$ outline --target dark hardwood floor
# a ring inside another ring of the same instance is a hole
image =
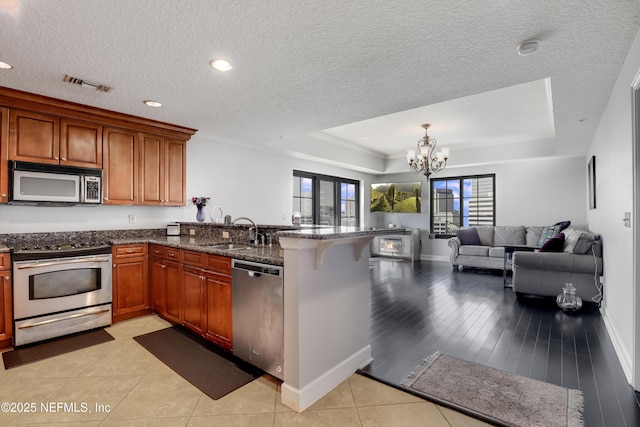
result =
[[[448,262],[422,261],[414,262],[372,257],[370,268],[372,281],[371,298],[371,342],[374,361],[361,371],[390,384],[399,384],[422,360],[436,351],[531,378],[583,391],[585,399],[584,418],[586,426],[640,426],[639,394],[628,385],[599,311],[596,307],[585,308],[576,314],[566,314],[557,307],[552,299],[528,298],[518,300],[510,288],[503,288],[502,273],[479,270],[454,271]]]

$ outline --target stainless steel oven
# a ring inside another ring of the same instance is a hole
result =
[[[99,327],[111,324],[112,306],[112,268],[110,247],[94,248],[88,251],[78,250],[67,251],[54,258],[32,259],[47,255],[42,254],[29,256],[24,253],[14,253],[13,272],[15,344],[17,346]],[[83,251],[91,253],[83,255]]]

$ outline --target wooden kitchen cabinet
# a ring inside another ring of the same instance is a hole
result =
[[[185,189],[186,153],[186,141],[166,138],[156,135],[140,134],[140,174],[139,205],[184,206],[186,202]]]
[[[10,110],[9,121],[9,159],[22,161],[55,164],[59,164],[59,150],[60,120],[58,117],[46,114],[17,110]]]
[[[8,203],[9,178],[8,162],[9,142],[9,109],[0,107],[0,203]]]
[[[151,245],[152,260],[151,263],[151,298],[152,308],[160,315],[166,319],[174,323],[182,323],[182,295],[183,269],[180,263],[180,250],[176,249],[163,247],[158,245]]]
[[[9,253],[0,254],[0,279],[2,282],[0,285],[0,348],[7,348],[13,346],[13,318],[12,295],[12,283],[11,262]]]
[[[205,338],[227,349],[232,349],[233,340],[232,331],[232,280],[231,276],[218,274],[205,270],[204,275],[206,278],[206,296],[207,300],[206,325]]]
[[[138,138],[136,132],[112,128],[105,128],[103,132],[103,204],[124,205],[129,204],[134,205],[138,203]]]
[[[9,159],[22,161],[65,165],[92,168],[102,168],[102,126],[96,124],[75,120],[65,119],[51,115],[19,110],[10,110],[9,117],[9,127],[10,131],[9,144]]]
[[[205,277],[200,269],[188,266],[184,268],[183,278],[183,325],[200,335],[204,335],[205,323],[206,302],[205,295],[206,290],[205,283]]]
[[[152,312],[151,308],[148,275],[149,271],[147,251],[147,244],[136,244],[134,245],[121,245],[112,247],[113,269],[112,273],[113,293],[113,322],[115,322],[150,313]]]

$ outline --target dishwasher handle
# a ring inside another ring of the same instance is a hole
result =
[[[248,274],[250,277],[259,278],[263,275],[262,274],[254,271],[248,271]]]

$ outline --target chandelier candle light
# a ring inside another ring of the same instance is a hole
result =
[[[431,124],[423,124],[422,126],[425,130],[425,136],[418,141],[417,146],[418,150],[408,150],[406,155],[407,161],[412,172],[417,173],[423,173],[428,179],[431,174],[442,170],[445,168],[449,153],[449,148],[443,148],[439,151],[434,153],[437,143],[435,139],[428,136],[428,129]]]

